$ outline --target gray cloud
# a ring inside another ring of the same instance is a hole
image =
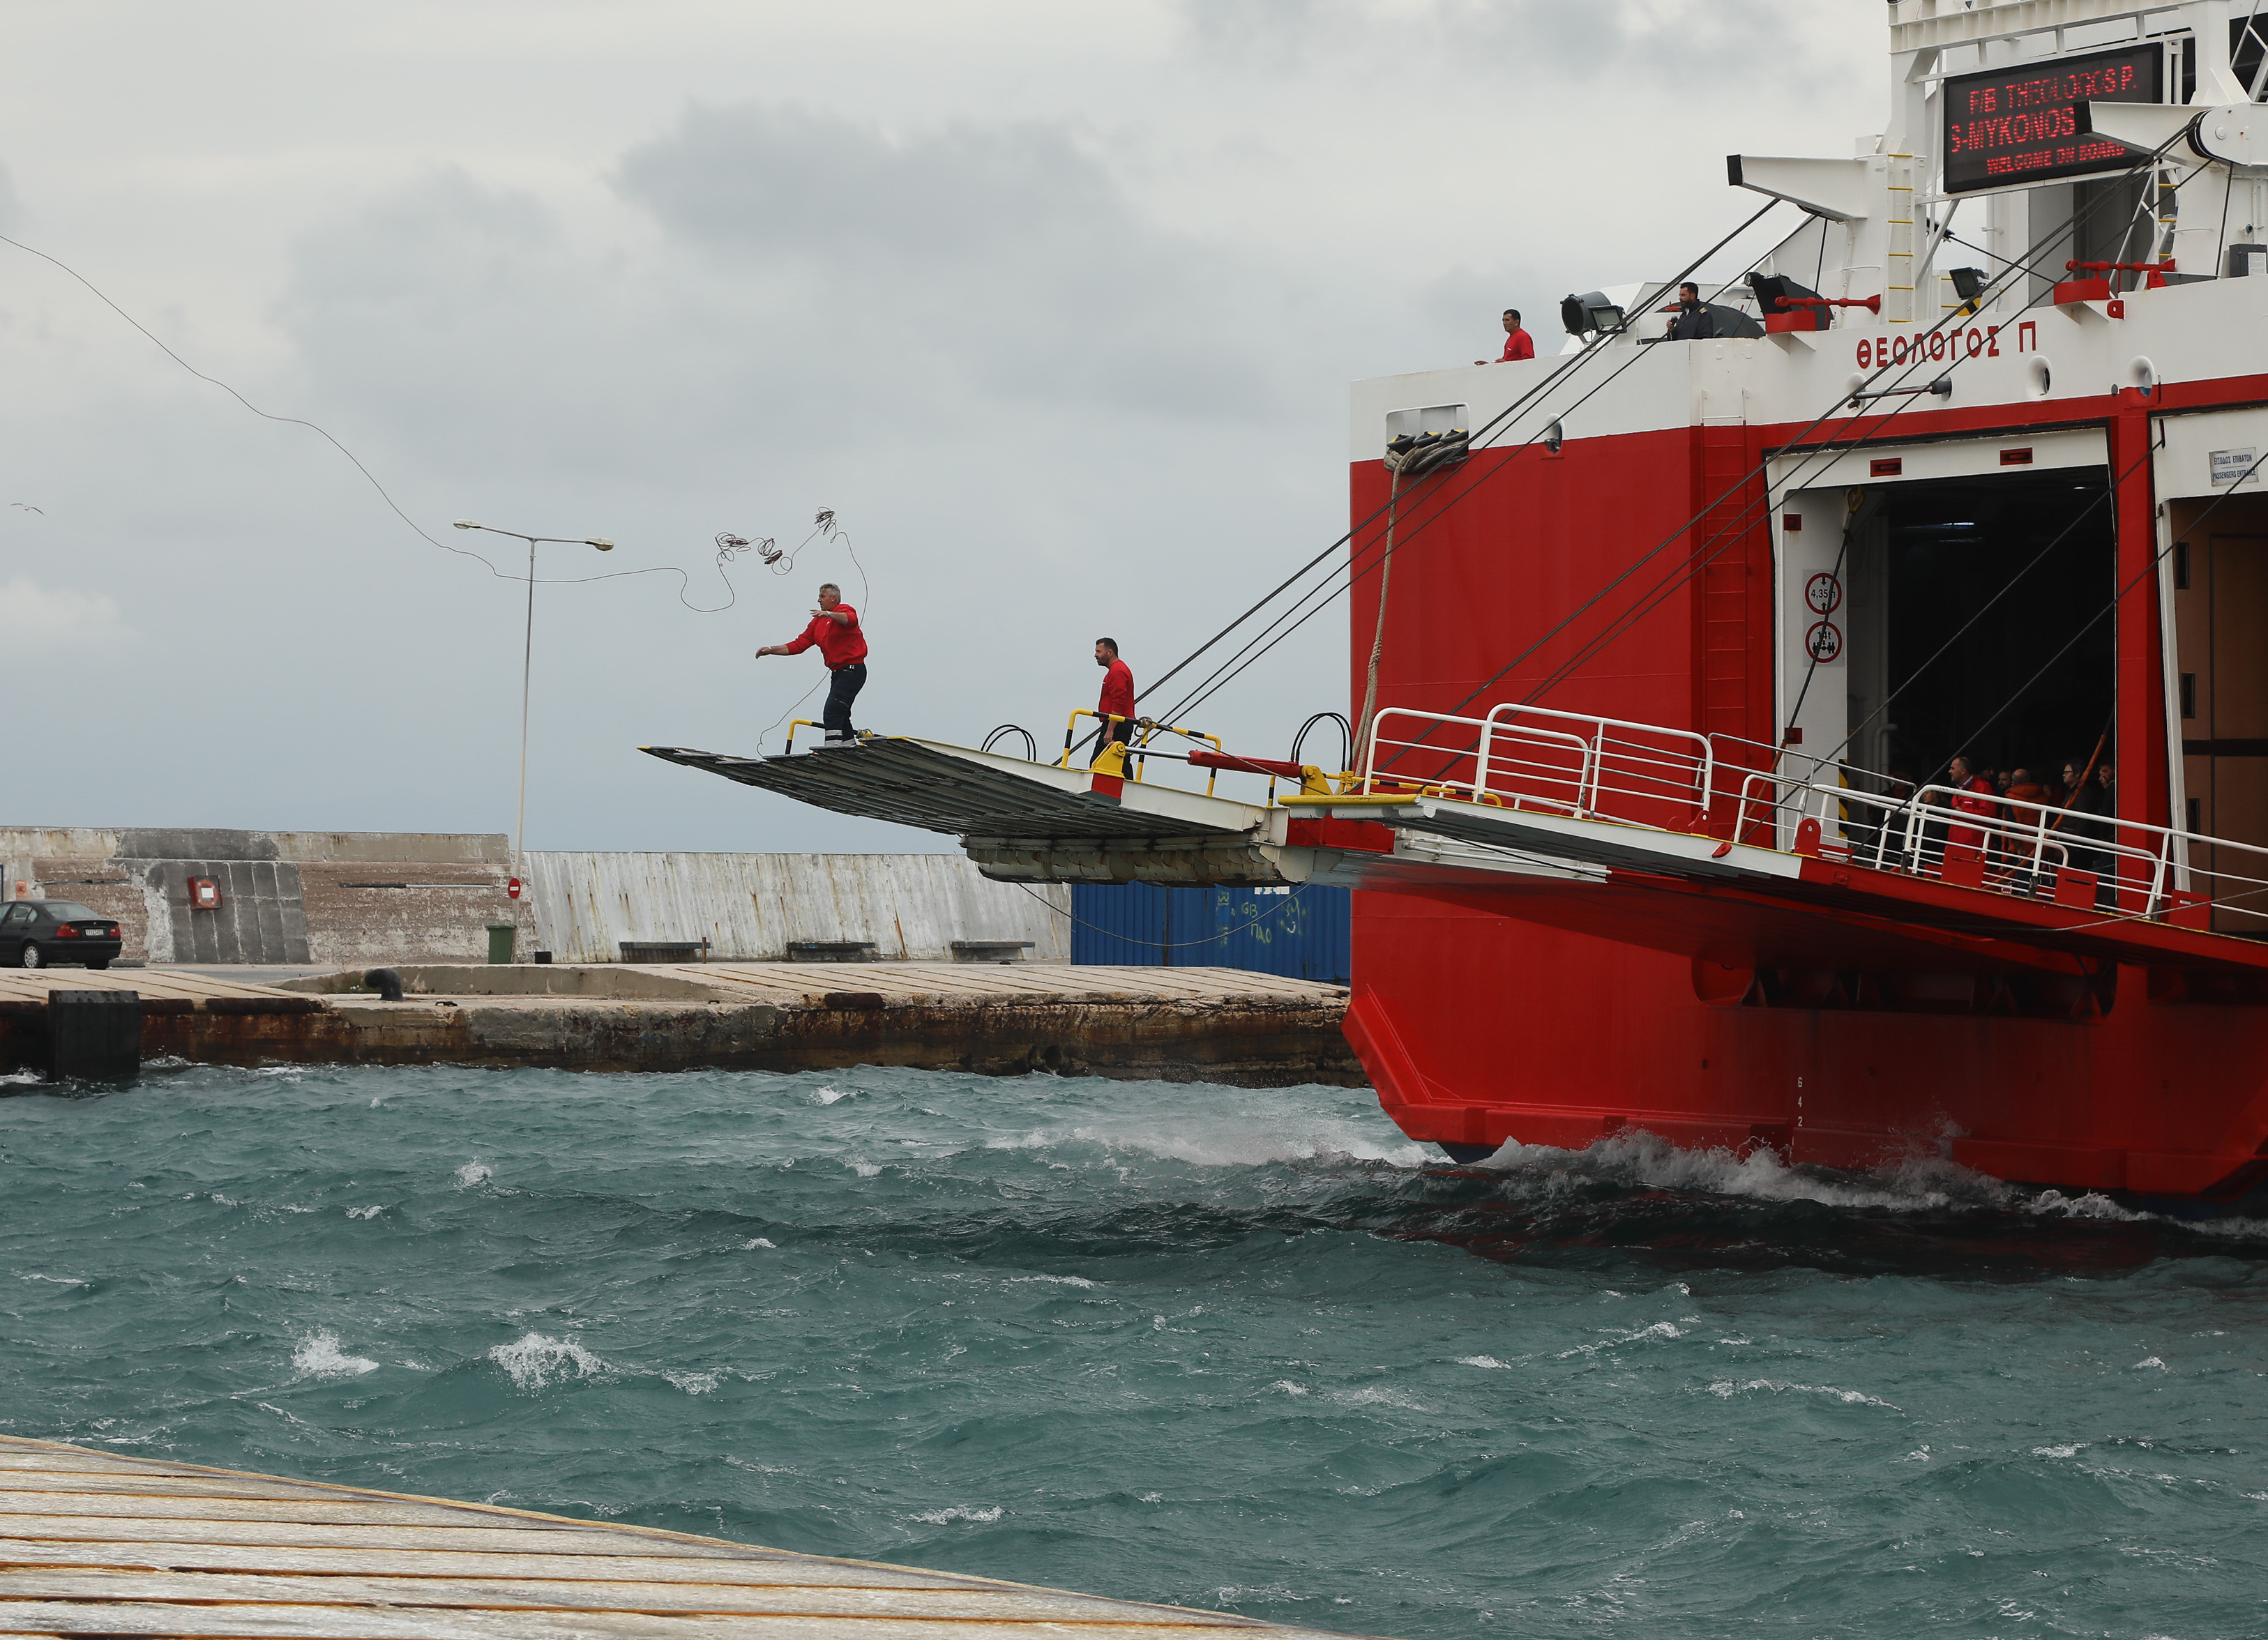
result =
[[[1241,265],[1217,247],[1146,220],[1064,123],[961,124],[907,136],[806,109],[749,107],[691,109],[674,132],[630,151],[616,174],[622,195],[723,266],[756,275],[799,272],[813,283],[806,310],[831,337],[855,337],[887,356],[922,357],[989,397],[1022,405],[1101,404],[1151,414],[1248,416],[1280,408],[1280,386],[1250,339],[1255,283],[1281,287],[1284,271]]]
[[[1637,72],[1652,79],[1694,83],[1697,77],[1751,73],[1767,55],[1778,82],[1800,88],[1812,54],[1789,26],[1798,4],[1816,5],[1819,0],[1718,0],[1665,9],[1629,0],[1427,0],[1416,7],[1382,5],[1376,0],[1179,0],[1191,47],[1199,53],[1278,72],[1304,68],[1326,58],[1352,56],[1383,72],[1417,64],[1433,73],[1445,65],[1528,87]]]

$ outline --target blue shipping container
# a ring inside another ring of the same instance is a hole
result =
[[[1292,887],[1167,887],[1140,884],[1073,886],[1071,947],[1074,964],[1230,967],[1302,979],[1345,983],[1351,980],[1351,900],[1348,889],[1307,884]]]

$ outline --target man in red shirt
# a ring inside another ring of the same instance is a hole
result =
[[[1127,742],[1135,713],[1136,697],[1131,670],[1119,657],[1118,645],[1114,638],[1097,638],[1094,646],[1095,663],[1107,669],[1096,710],[1103,723],[1097,739],[1098,757],[1113,741]]]
[[[802,634],[787,643],[758,649],[756,658],[799,653],[817,643],[830,675],[830,690],[821,716],[826,735],[821,745],[828,747],[856,746],[858,737],[850,722],[851,704],[865,682],[867,646],[855,608],[841,601],[839,587],[830,583],[821,585],[811,622]]]
[[[1521,315],[1517,309],[1506,309],[1502,315],[1503,327],[1506,334],[1506,342],[1498,362],[1507,362],[1534,358],[1535,353],[1532,338],[1521,327]],[[1481,364],[1492,361],[1481,360],[1474,363]]]

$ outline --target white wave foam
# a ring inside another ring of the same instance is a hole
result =
[[[775,1249],[776,1245],[767,1238],[757,1237],[746,1241],[742,1245],[742,1250]]]
[[[2167,1371],[2166,1364],[2159,1357],[2154,1355],[2134,1364],[2130,1370],[2152,1370]]]
[[[574,1342],[557,1340],[530,1331],[512,1343],[494,1346],[487,1352],[489,1358],[504,1370],[519,1389],[541,1389],[555,1378],[589,1377],[605,1371],[608,1364]]]
[[[1327,1398],[1340,1404],[1353,1406],[1384,1405],[1408,1410],[1424,1412],[1432,1410],[1401,1392],[1388,1388],[1373,1386],[1352,1390],[1330,1392]]]
[[[295,1350],[291,1360],[295,1372],[303,1378],[334,1379],[359,1376],[377,1369],[379,1364],[373,1359],[344,1354],[337,1333],[325,1327],[306,1336]]]
[[[699,1395],[714,1390],[721,1380],[721,1372],[716,1371],[680,1372],[666,1371],[660,1375],[669,1383],[689,1395]]]
[[[857,1090],[840,1090],[830,1087],[821,1087],[812,1095],[812,1101],[822,1107],[830,1106],[844,1099],[855,1096]]]
[[[1510,1141],[1480,1166],[1550,1188],[1572,1175],[1638,1183],[1647,1187],[1776,1202],[1808,1201],[1826,1205],[1926,1210],[1957,1205],[2004,1205],[2018,1194],[2005,1183],[1937,1157],[1920,1156],[1860,1175],[1835,1175],[1807,1166],[1789,1166],[1766,1148],[1740,1157],[1728,1150],[1682,1150],[1656,1136],[1643,1131],[1612,1135],[1580,1151]]]
[[[20,1280],[70,1286],[77,1286],[89,1284],[82,1278],[63,1277],[37,1273],[26,1273],[18,1275]]]
[[[475,1158],[467,1162],[455,1169],[453,1176],[458,1189],[468,1188],[490,1180],[493,1176],[492,1167]]]
[[[1439,1159],[1428,1146],[1352,1122],[1308,1118],[1270,1122],[1192,1117],[1170,1126],[1149,1123],[1083,1124],[1059,1130],[1039,1129],[987,1140],[985,1148],[995,1150],[1043,1149],[1066,1144],[1087,1144],[1204,1167],[1255,1167],[1292,1162],[1369,1161],[1414,1168]]]
[[[918,1512],[910,1518],[928,1524],[943,1525],[960,1520],[980,1524],[990,1524],[1000,1519],[1004,1511],[1001,1506],[977,1508],[956,1505],[936,1511]]]
[[[2100,1193],[2090,1192],[2070,1197],[2051,1188],[2022,1204],[2025,1211],[2036,1215],[2056,1214],[2073,1218],[2099,1219],[2117,1222],[2139,1222],[2155,1216],[2125,1208]]]
[[[1668,1321],[1657,1322],[1645,1327],[1558,1352],[1557,1359],[1593,1354],[1652,1339],[1674,1339],[1684,1336],[1701,1318],[1686,1317],[1683,1327]]]
[[[2068,1459],[2075,1456],[2089,1443],[2080,1442],[2059,1445],[2039,1446],[2032,1449],[2032,1455],[2057,1459]]]
[[[874,1178],[883,1171],[883,1166],[856,1158],[850,1158],[846,1163],[858,1177],[864,1179]]]
[[[361,1208],[350,1208],[346,1210],[346,1217],[357,1220],[373,1220],[386,1210],[382,1204],[374,1204]]]
[[[1744,1381],[1720,1379],[1708,1385],[1709,1393],[1727,1399],[1742,1393],[1764,1392],[1775,1394],[1792,1393],[1821,1394],[1846,1404],[1874,1406],[1894,1411],[1903,1411],[1891,1403],[1860,1392],[1837,1387],[1758,1379]]]
[[[1457,1357],[1458,1364],[1487,1370],[1512,1370],[1512,1364],[1486,1355]]]
[[[1308,1387],[1287,1379],[1278,1379],[1265,1386],[1268,1390],[1298,1397],[1308,1395],[1311,1392]]]
[[[1051,1275],[1032,1275],[1007,1278],[1011,1283],[1037,1283],[1057,1284],[1083,1289],[1094,1289],[1099,1283],[1087,1278],[1072,1276]]]

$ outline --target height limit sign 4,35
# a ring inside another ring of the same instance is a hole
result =
[[[1839,579],[1833,574],[1822,572],[1809,576],[1805,585],[1805,599],[1809,611],[1821,618],[1808,627],[1805,637],[1805,648],[1812,665],[1830,665],[1837,662],[1843,654],[1844,638],[1838,624],[1827,618],[1840,607],[1844,593]]]

